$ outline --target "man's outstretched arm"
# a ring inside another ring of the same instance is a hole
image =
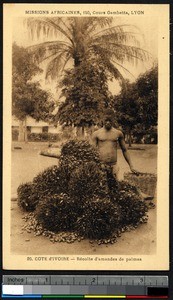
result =
[[[119,139],[119,142],[123,155],[129,166],[131,171],[136,174],[140,173],[139,172],[135,170],[132,163],[131,158],[126,146],[123,133],[121,132]]]

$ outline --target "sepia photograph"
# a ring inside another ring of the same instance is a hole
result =
[[[4,186],[3,205],[3,264],[5,269],[96,270],[167,270],[169,266],[169,74],[169,5],[154,5],[87,4],[79,5],[65,4],[4,4],[4,94],[3,98],[4,116],[3,182]]]

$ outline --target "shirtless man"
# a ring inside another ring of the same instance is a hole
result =
[[[118,142],[120,146],[124,157],[128,164],[132,173],[138,174],[139,172],[136,171],[133,166],[132,163],[128,150],[127,150],[125,142],[123,133],[119,130],[115,129],[112,125],[113,123],[113,119],[111,115],[106,115],[104,121],[104,127],[94,132],[92,138],[93,144],[98,148],[101,161],[105,164],[111,166],[112,166],[113,175],[115,176],[117,180],[119,180],[118,171],[119,173],[119,168],[117,165],[117,148]]]

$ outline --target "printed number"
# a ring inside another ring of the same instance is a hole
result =
[[[92,278],[92,279],[91,283],[95,283],[95,278]]]
[[[90,11],[83,11],[83,14],[90,15],[91,14]]]
[[[28,261],[32,261],[33,260],[32,257],[27,257],[27,258]]]

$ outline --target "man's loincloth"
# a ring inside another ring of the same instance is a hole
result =
[[[111,168],[112,173],[116,180],[120,181],[120,169],[117,163],[104,163],[105,166]]]

